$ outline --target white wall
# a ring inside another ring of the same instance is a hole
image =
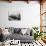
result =
[[[40,26],[40,4],[39,3],[35,1],[36,2],[31,1],[28,5],[26,2],[19,2],[21,1],[17,2],[18,1],[10,3],[6,2],[0,2],[0,28],[1,26],[4,27],[10,27],[8,26],[12,27],[10,26],[15,27],[30,27],[31,28],[33,26]],[[9,13],[16,12],[16,9],[18,13],[19,11],[21,15],[21,20],[19,21],[15,21],[17,20],[13,21],[8,21],[8,11]]]

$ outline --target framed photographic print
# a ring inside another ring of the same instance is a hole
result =
[[[15,13],[17,12],[11,13],[9,11],[8,16],[8,20],[11,21],[17,20],[21,20],[21,16],[20,13]]]

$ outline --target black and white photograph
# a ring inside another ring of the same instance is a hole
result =
[[[8,20],[10,21],[21,20],[21,16],[20,13],[18,13],[16,14],[15,12],[10,14],[10,11],[8,15]]]

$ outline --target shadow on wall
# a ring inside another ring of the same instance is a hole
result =
[[[3,40],[3,38],[2,29],[0,27],[0,42],[4,41]]]

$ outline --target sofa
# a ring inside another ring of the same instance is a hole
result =
[[[10,40],[16,39],[15,40],[20,40],[21,43],[30,43],[30,42],[33,42],[34,38],[32,34],[32,30],[29,30],[29,28],[13,28],[13,27],[11,27],[9,28],[9,31],[11,33],[7,38],[10,38]],[[22,32],[23,29],[23,32]],[[28,30],[26,31],[26,30]],[[25,32],[24,31],[25,31]],[[24,32],[24,33],[23,32]]]

